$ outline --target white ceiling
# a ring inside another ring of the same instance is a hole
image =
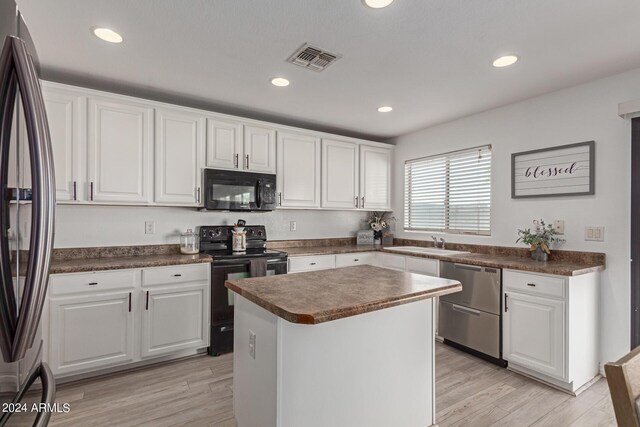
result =
[[[357,0],[17,0],[36,43],[45,78],[120,90],[135,90],[231,113],[376,139],[383,139],[625,70],[640,67],[640,2],[633,0],[396,0],[387,9],[369,9]],[[322,73],[302,69],[285,61],[303,42],[310,42],[345,56]],[[125,41],[118,46],[102,42],[90,33],[91,26],[107,26],[121,33]],[[499,70],[491,66],[492,60],[504,53],[516,53],[521,59],[516,65]],[[272,76],[285,76],[292,82],[288,88],[277,88],[268,83]],[[393,105],[394,111],[383,115],[375,110],[382,105]]]

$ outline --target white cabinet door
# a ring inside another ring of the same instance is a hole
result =
[[[270,173],[276,173],[276,131],[272,129],[264,127],[244,125],[244,158],[243,169],[251,172]]]
[[[66,201],[85,200],[86,182],[82,172],[84,168],[85,159],[81,151],[86,139],[85,134],[86,130],[85,98],[79,94],[73,92],[44,87],[43,94],[50,133],[55,167],[56,195],[58,201]]]
[[[91,96],[88,101],[89,111],[88,130],[89,128],[88,147],[89,200],[104,202],[145,203],[150,202],[150,182],[153,177],[151,171],[150,150],[153,139],[153,109],[145,104],[118,98]]]
[[[405,256],[386,253],[379,252],[377,255],[377,262],[380,267],[392,269],[402,271],[406,271],[406,258]]]
[[[322,207],[332,208],[355,209],[359,207],[358,190],[358,145],[353,143],[326,139],[322,139]]]
[[[242,169],[243,150],[242,143],[242,125],[238,122],[208,118],[207,123],[206,152],[206,167],[222,169]]]
[[[361,145],[360,148],[360,207],[369,210],[390,210],[390,180],[391,150],[383,148]]]
[[[121,291],[111,293],[86,295],[63,298],[51,298],[50,303],[50,317],[49,362],[54,374],[66,374],[90,370],[134,361],[134,315],[132,311],[135,303],[133,292]]]
[[[565,305],[564,301],[527,295],[516,292],[506,292],[506,305],[503,318],[503,357],[510,362],[559,379],[565,379]]]
[[[166,203],[184,205],[199,205],[201,196],[201,166],[202,150],[204,143],[204,134],[205,118],[199,115],[177,109],[156,109],[155,146],[155,201],[159,203]]]
[[[406,269],[408,272],[422,274],[437,277],[439,276],[439,261],[434,259],[421,258],[408,256],[406,258]]]
[[[209,287],[208,283],[196,283],[143,290],[141,305],[142,319],[142,335],[141,358],[158,356],[182,350],[205,347],[209,345]]]
[[[321,163],[320,154],[320,139],[315,136],[283,132],[278,132],[277,155],[277,187],[279,207],[304,207],[311,208],[320,207],[320,167]]]

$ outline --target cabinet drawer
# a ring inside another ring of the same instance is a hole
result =
[[[521,271],[503,270],[503,282],[506,290],[518,291],[534,295],[543,295],[561,298],[565,298],[565,286],[566,282],[565,278],[554,276],[543,275],[520,272]]]
[[[200,264],[193,264],[151,268],[142,270],[142,285],[147,286],[173,284],[208,281],[211,274],[210,264],[206,263]]]
[[[406,257],[406,270],[409,272],[416,273],[438,277],[439,273],[439,260],[413,257]]]
[[[50,276],[50,295],[63,295],[77,293],[96,292],[100,292],[132,288],[140,281],[140,270],[119,270],[115,271],[109,271],[82,273],[78,273],[55,275]]]
[[[336,259],[335,255],[324,255],[320,256],[306,256],[289,258],[289,273],[318,270],[329,269],[335,268],[336,264]]]
[[[336,268],[345,267],[359,265],[373,265],[375,260],[375,252],[368,252],[366,253],[354,253],[340,254],[336,255]]]
[[[405,270],[406,266],[405,256],[399,255],[389,254],[383,253],[379,253],[378,256],[379,256],[378,261],[380,267],[388,268],[403,271]]]

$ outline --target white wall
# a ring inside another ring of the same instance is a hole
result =
[[[355,236],[355,231],[366,225],[362,221],[367,217],[367,213],[342,211],[279,210],[273,212],[259,213],[200,212],[193,208],[98,206],[79,206],[59,205],[56,211],[55,248],[74,247],[126,245],[146,245],[150,244],[179,243],[179,234],[189,228],[204,225],[219,225],[232,224],[239,218],[245,219],[248,224],[257,224],[266,225],[269,240],[322,238]],[[145,234],[145,223],[148,219],[155,222],[155,234]],[[290,221],[297,221],[297,231],[290,231]]]
[[[393,207],[398,221],[395,235],[401,237],[428,240],[433,233],[403,232],[403,170],[405,160],[435,154],[491,143],[493,150],[492,177],[492,233],[491,237],[445,235],[446,240],[453,242],[515,246],[518,228],[529,226],[534,218],[549,220],[564,219],[566,243],[562,249],[603,252],[607,253],[607,268],[601,275],[600,309],[601,323],[601,362],[611,361],[628,352],[630,341],[630,130],[630,122],[617,117],[617,103],[640,98],[640,69],[632,71],[510,105],[395,138],[393,197]],[[587,141],[596,140],[596,173],[595,196],[586,196],[513,200],[510,194],[510,157],[512,153],[546,147]],[[605,226],[605,242],[584,242],[584,226]]]

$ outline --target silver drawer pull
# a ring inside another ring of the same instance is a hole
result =
[[[454,311],[456,311],[468,314],[475,315],[480,315],[481,313],[480,311],[461,306],[452,303],[452,307]]]
[[[233,331],[234,329],[234,327],[232,326],[222,326],[224,327],[220,327],[220,332],[224,332]]]
[[[89,286],[93,286],[98,285],[98,282],[92,282],[88,283]]]
[[[359,260],[360,259],[356,258],[355,257],[354,262],[359,262]]]
[[[181,274],[174,274],[173,277],[180,277],[183,275]]]
[[[537,285],[534,283],[527,283],[527,286],[534,287]]]
[[[310,263],[308,264],[310,265],[316,265],[316,262],[312,262]]]

